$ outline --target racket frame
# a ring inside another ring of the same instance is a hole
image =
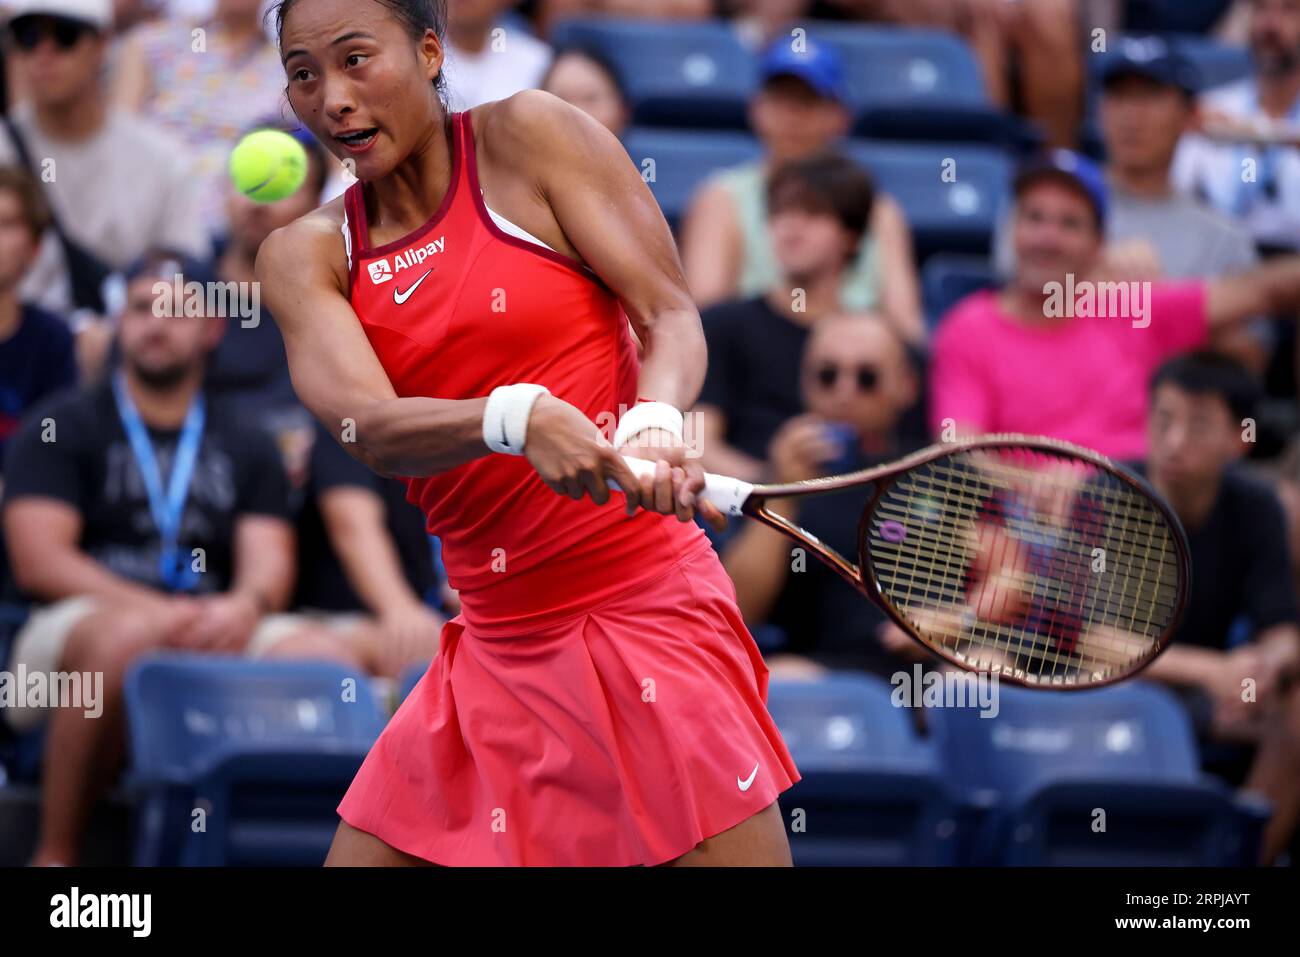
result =
[[[999,680],[1038,690],[1091,690],[1129,679],[1140,672],[1165,650],[1184,617],[1191,590],[1190,548],[1183,525],[1166,501],[1136,475],[1096,451],[1057,439],[1008,433],[982,435],[927,447],[894,462],[855,472],[788,483],[754,485],[740,511],[811,548],[820,560],[881,609],[895,624],[932,654],[964,670],[990,674],[925,641],[884,595],[873,568],[866,544],[871,519],[883,495],[894,482],[911,469],[963,452],[1014,447],[1082,460],[1117,477],[1151,502],[1172,530],[1179,579],[1175,608],[1168,626],[1155,642],[1154,649],[1136,667],[1105,679],[1085,682],[1037,681],[998,669]],[[767,499],[807,497],[868,485],[876,486],[862,513],[857,532],[858,564],[853,563],[807,531],[767,508]]]

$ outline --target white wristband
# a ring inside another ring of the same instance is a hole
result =
[[[654,401],[638,403],[627,410],[620,419],[614,437],[613,444],[615,449],[623,447],[637,434],[648,429],[660,429],[674,435],[678,440],[682,440],[684,419],[680,410],[666,403]]]
[[[495,388],[488,398],[483,417],[483,438],[486,445],[495,452],[517,455],[524,454],[528,420],[534,404],[541,395],[550,393],[545,386],[526,383],[520,383]]]

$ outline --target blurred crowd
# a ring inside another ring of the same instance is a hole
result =
[[[725,18],[759,68],[747,122],[764,155],[702,181],[677,229],[685,275],[701,310],[711,359],[691,435],[707,469],[757,481],[791,481],[871,467],[935,441],[986,432],[1026,432],[1073,440],[1131,465],[1171,502],[1189,533],[1196,586],[1181,634],[1145,676],[1174,688],[1193,719],[1208,768],[1278,802],[1265,853],[1281,854],[1300,814],[1300,650],[1292,558],[1300,546],[1300,454],[1294,321],[1300,298],[1300,0],[1189,1],[1216,36],[1250,47],[1250,75],[1211,89],[1172,43],[1122,31],[1156,4],[1107,0],[450,0],[446,74],[454,110],[540,87],[583,109],[620,137],[637,122],[620,69],[596,47],[550,43],[556,24],[573,17]],[[344,190],[349,175],[295,123],[283,97],[284,75],[260,0],[4,0],[5,115],[0,136],[0,441],[8,659],[34,668],[102,671],[118,690],[128,664],[149,648],[335,659],[389,680],[432,656],[441,622],[459,609],[437,555],[399,481],[374,477],[345,454],[296,402],[271,316],[214,318],[209,309],[157,311],[157,283],[252,284],[255,255],[266,235]],[[988,243],[987,280],[932,321],[905,206],[839,149],[853,125],[845,63],[827,46],[791,51],[789,26],[814,19],[949,31],[970,46],[992,104],[1036,133],[1011,186],[1013,200]],[[824,566],[793,561],[788,539],[750,522],[714,539],[774,675],[795,678],[848,668],[888,675],[925,654]],[[48,722],[49,745],[64,758],[46,767],[40,860],[75,860],[91,780],[121,755],[121,724],[57,712]],[[300,137],[310,157],[306,186],[279,203],[255,204],[228,185],[225,159],[242,134],[269,127]],[[854,555],[861,500],[848,493],[783,505],[783,513],[846,555]],[[1131,287],[1122,315],[1063,321],[1049,314],[1049,288],[1067,282]],[[1088,116],[1097,30],[1113,38]],[[46,718],[20,709],[4,716],[12,732],[30,731]],[[1243,705],[1243,678],[1257,697]]]

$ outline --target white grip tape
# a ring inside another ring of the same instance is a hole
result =
[[[737,479],[711,473],[705,473],[705,487],[700,495],[726,515],[737,516],[742,514],[742,506],[754,488],[753,484]],[[657,467],[655,462],[649,460],[624,456],[624,460],[638,478],[654,475]],[[617,484],[611,481],[610,486],[618,489]]]
[[[550,392],[545,386],[527,383],[519,383],[495,388],[489,396],[485,408],[482,422],[484,443],[493,451],[513,455],[524,455],[528,420],[533,406],[540,396]]]
[[[613,440],[614,449],[621,448],[638,433],[652,428],[666,431],[672,434],[679,440],[683,438],[684,417],[680,410],[667,403],[659,402],[641,402],[626,410],[620,419]]]

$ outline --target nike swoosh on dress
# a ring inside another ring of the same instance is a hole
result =
[[[433,269],[429,269],[412,285],[406,291],[402,291],[394,287],[394,302],[400,305],[405,302],[428,276]]]

